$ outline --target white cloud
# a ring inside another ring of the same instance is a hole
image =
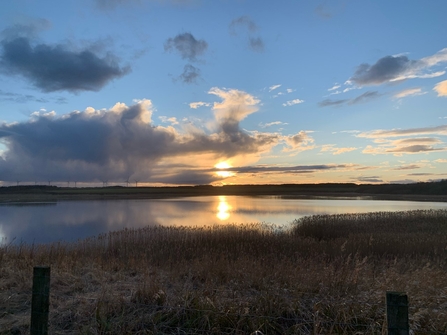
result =
[[[167,116],[159,116],[159,119],[164,123],[170,123],[172,125],[177,125],[180,123],[178,122],[176,117],[172,117],[168,118]]]
[[[443,96],[447,96],[447,80],[443,81],[442,81],[438,83],[437,83],[433,89],[434,90],[438,93],[438,97]]]
[[[214,103],[213,108],[217,120],[230,120],[240,121],[249,115],[257,111],[260,100],[249,94],[245,92],[239,90],[233,89],[226,90],[215,87],[212,87],[208,93],[220,97],[223,101]]]
[[[313,144],[314,140],[310,135],[309,137],[308,132],[304,131],[300,131],[300,132],[294,135],[286,136],[285,135],[284,140],[287,145],[288,146],[282,150],[285,152],[293,152],[293,154],[296,154],[303,151],[310,150],[314,149],[315,147]]]
[[[397,93],[393,96],[396,99],[400,99],[409,96],[417,96],[426,94],[428,92],[422,92],[422,89],[420,88],[411,88],[413,89],[408,89],[401,91]]]
[[[277,89],[283,85],[279,84],[277,85],[273,85],[269,87],[269,92],[270,92]]]
[[[305,100],[295,99],[293,100],[291,100],[286,102],[281,105],[285,106],[291,106],[305,102],[303,101]]]
[[[332,152],[333,155],[337,155],[357,150],[359,148],[353,147],[347,147],[337,148],[335,144],[330,144],[326,145],[323,145],[320,152]]]
[[[204,106],[208,107],[211,106],[211,103],[201,102],[193,102],[189,104],[189,107],[193,109],[196,109],[200,107]]]
[[[332,91],[336,90],[342,86],[336,83],[333,87],[329,88],[328,91]]]
[[[258,125],[262,128],[265,128],[276,125],[286,125],[289,123],[285,123],[280,121],[273,121],[275,122],[265,123],[266,124],[261,123]]]

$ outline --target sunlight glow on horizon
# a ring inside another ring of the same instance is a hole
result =
[[[217,163],[214,167],[216,167],[215,168],[224,170],[232,167],[228,162],[225,161]],[[235,175],[233,172],[227,171],[219,171],[215,173],[217,174],[216,175],[220,177],[225,178],[231,177]]]

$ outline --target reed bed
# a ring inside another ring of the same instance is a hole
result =
[[[50,264],[52,273],[51,285],[50,334],[356,334],[385,334],[385,291],[407,291],[410,303],[410,326],[413,334],[447,334],[447,210],[391,212],[315,216],[298,219],[289,230],[259,223],[201,227],[149,227],[141,229],[124,229],[73,243],[58,243],[42,245],[11,244],[0,249],[0,334],[29,334],[32,266]]]

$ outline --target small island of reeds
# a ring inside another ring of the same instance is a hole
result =
[[[288,229],[257,223],[193,228],[160,226],[117,231],[73,243],[59,243],[40,245],[13,243],[0,248],[0,334],[29,334],[32,270],[35,265],[51,265],[50,334],[250,334],[257,331],[261,334],[382,334],[385,330],[385,291],[407,292],[409,300],[410,328],[413,334],[447,334],[447,210],[419,211],[311,216],[299,219]]]

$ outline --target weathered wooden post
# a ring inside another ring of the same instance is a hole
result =
[[[30,335],[48,335],[48,323],[49,305],[50,283],[50,267],[45,267],[41,266],[39,267],[34,267],[33,274],[32,302],[31,311],[31,318]]]
[[[402,292],[386,292],[386,307],[387,321],[388,335],[409,335],[409,328],[408,305],[408,298],[406,294]]]

